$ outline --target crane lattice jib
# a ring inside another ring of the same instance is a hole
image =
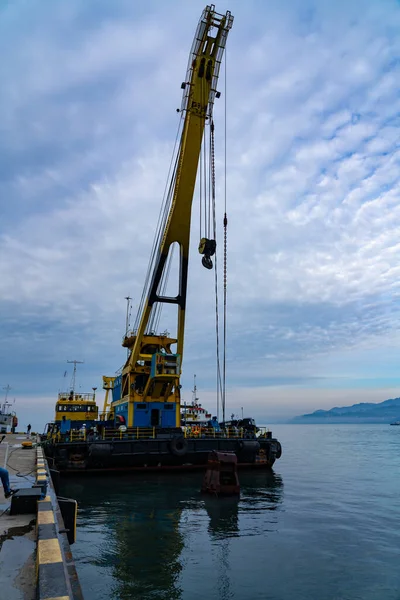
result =
[[[218,95],[216,87],[223,53],[229,31],[233,23],[233,17],[229,11],[224,15],[216,13],[214,4],[205,8],[197,28],[189,60],[186,81],[181,85],[184,90],[181,109],[184,116],[184,123],[179,148],[177,165],[173,178],[173,195],[168,215],[157,252],[147,296],[144,305],[131,354],[123,371],[123,377],[134,370],[137,360],[145,357],[141,355],[141,348],[152,308],[156,302],[174,304],[178,305],[177,342],[177,353],[182,363],[188,266],[191,211],[200,154],[206,122],[211,122],[211,118],[214,100]],[[170,248],[173,243],[178,243],[180,249],[179,290],[176,297],[167,297],[160,294],[160,285]]]
[[[199,22],[193,43],[189,59],[188,65],[185,85],[181,107],[181,111],[187,110],[189,102],[191,87],[191,83],[194,78],[194,65],[203,57],[209,57],[213,60],[211,87],[209,91],[207,108],[206,111],[207,117],[211,117],[214,102],[217,91],[217,85],[222,58],[226,43],[228,33],[232,26],[233,22],[233,17],[228,10],[225,15],[221,15],[215,12],[215,6],[211,5],[206,7]],[[213,38],[210,34],[215,27],[217,30],[216,34]]]

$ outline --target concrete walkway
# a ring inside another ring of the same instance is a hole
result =
[[[8,512],[11,502],[5,498],[2,486],[0,484],[0,582],[1,598],[7,598],[7,600],[36,600],[36,534],[35,530],[36,514],[10,516]],[[32,449],[23,449],[20,444],[27,438],[22,434],[8,434],[0,446],[0,466],[5,467],[9,471],[11,487],[15,489],[29,488],[36,482],[36,451]]]

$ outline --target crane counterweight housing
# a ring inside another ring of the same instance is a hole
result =
[[[147,290],[139,310],[136,328],[124,336],[123,346],[128,348],[128,357],[122,370],[115,378],[107,378],[107,396],[104,419],[117,420],[128,427],[153,428],[180,428],[180,380],[183,352],[190,232],[192,204],[205,127],[212,122],[214,100],[218,96],[217,87],[219,72],[228,34],[234,19],[229,11],[224,14],[216,13],[214,5],[207,5],[203,12],[196,31],[189,59],[186,78],[182,84],[183,94],[181,106],[182,131],[174,170],[171,178],[169,204],[157,235],[148,279]],[[177,306],[176,338],[165,334],[159,335],[153,331],[151,316],[159,304],[173,304]],[[176,296],[166,296],[163,290],[166,266],[173,247],[176,243],[179,248],[179,267],[178,292]],[[112,394],[111,404],[108,399],[110,390]],[[171,348],[176,343],[176,351]]]

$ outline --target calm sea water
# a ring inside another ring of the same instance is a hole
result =
[[[132,475],[115,477],[65,480],[62,493],[79,501],[78,540],[72,549],[86,600],[148,600],[191,599],[251,600],[257,597],[269,600],[400,600],[400,428],[380,425],[297,426],[274,426],[273,432],[283,444],[283,454],[272,473],[240,473],[241,500],[218,500],[200,495],[201,473],[178,475]]]

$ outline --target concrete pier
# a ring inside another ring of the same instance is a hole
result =
[[[10,516],[7,510],[11,504],[11,499],[5,499],[3,489],[0,484],[0,584],[1,596],[10,600],[36,600],[36,513]],[[36,480],[36,453],[34,449],[22,448],[21,443],[26,440],[26,436],[17,434],[8,434],[0,446],[0,466],[5,467],[9,471],[11,487],[19,489],[32,487]]]
[[[28,438],[23,434],[8,434],[0,446],[0,465],[9,471],[11,488],[21,490],[25,488],[30,497],[36,492],[31,514],[20,514],[10,515],[10,506],[14,512],[21,498],[24,503],[27,499],[21,493],[19,501],[16,494],[12,503],[10,499],[5,499],[2,485],[0,491],[0,597],[9,600],[83,600],[82,594],[68,541],[64,523],[47,464],[40,447],[24,448],[20,445]],[[27,508],[31,511],[30,501]]]

